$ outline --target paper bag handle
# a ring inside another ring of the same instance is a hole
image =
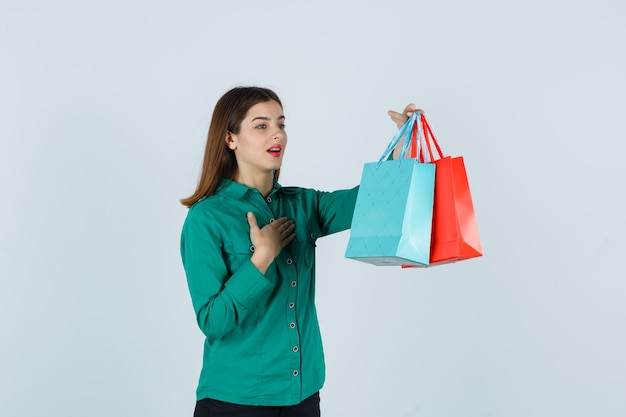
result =
[[[413,135],[413,131],[419,137],[419,129],[420,123],[418,123],[419,113],[415,112],[395,134],[380,158],[378,162],[378,166],[388,159],[389,156],[398,144],[400,140],[404,137],[399,161],[401,162],[411,142],[411,138]],[[417,145],[412,148],[418,148],[420,154],[421,152],[421,141],[417,141]],[[407,134],[410,128],[411,132],[411,135]],[[417,159],[414,155],[412,158]]]
[[[429,157],[428,162],[433,162],[442,158],[443,158],[443,153],[424,114],[420,114],[420,122],[422,126],[423,137]],[[417,158],[422,163],[427,162],[424,153],[424,147],[420,146],[422,138],[420,137],[418,129],[414,129],[411,136],[411,158]],[[434,155],[431,143],[434,145],[437,155]]]

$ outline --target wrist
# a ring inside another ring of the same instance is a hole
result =
[[[265,274],[269,266],[274,261],[275,257],[270,253],[266,251],[257,248],[254,252],[250,259],[253,264],[261,273]]]

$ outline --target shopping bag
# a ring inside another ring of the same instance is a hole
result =
[[[396,134],[377,163],[368,163],[364,166],[354,212],[349,240],[345,255],[348,258],[376,265],[424,265],[429,264],[434,192],[435,165],[422,163],[416,158],[402,158],[398,160],[385,160],[404,136],[402,155],[407,151],[410,141],[410,131],[418,128],[418,113],[414,114]]]
[[[428,122],[424,114],[420,114],[420,123],[422,127],[423,137],[412,138],[412,145],[411,156],[416,158],[423,162],[430,162],[436,165],[433,218],[430,259],[429,266],[459,261],[482,256],[482,250],[477,223],[463,157],[456,157],[444,156]]]

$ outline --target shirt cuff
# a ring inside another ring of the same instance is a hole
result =
[[[262,296],[270,291],[272,287],[272,283],[255,267],[249,259],[231,277],[225,284],[225,289],[241,304],[247,308],[255,304]]]

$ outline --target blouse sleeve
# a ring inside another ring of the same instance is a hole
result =
[[[230,276],[223,255],[224,233],[217,221],[201,210],[196,210],[192,207],[189,211],[183,227],[181,238],[181,254],[194,309],[198,325],[209,341],[220,339],[238,326],[251,308],[272,289],[272,284],[249,260],[245,262],[235,271]]]
[[[318,191],[318,221],[320,225],[322,236],[350,229],[359,187],[357,186],[351,189],[328,192]]]

